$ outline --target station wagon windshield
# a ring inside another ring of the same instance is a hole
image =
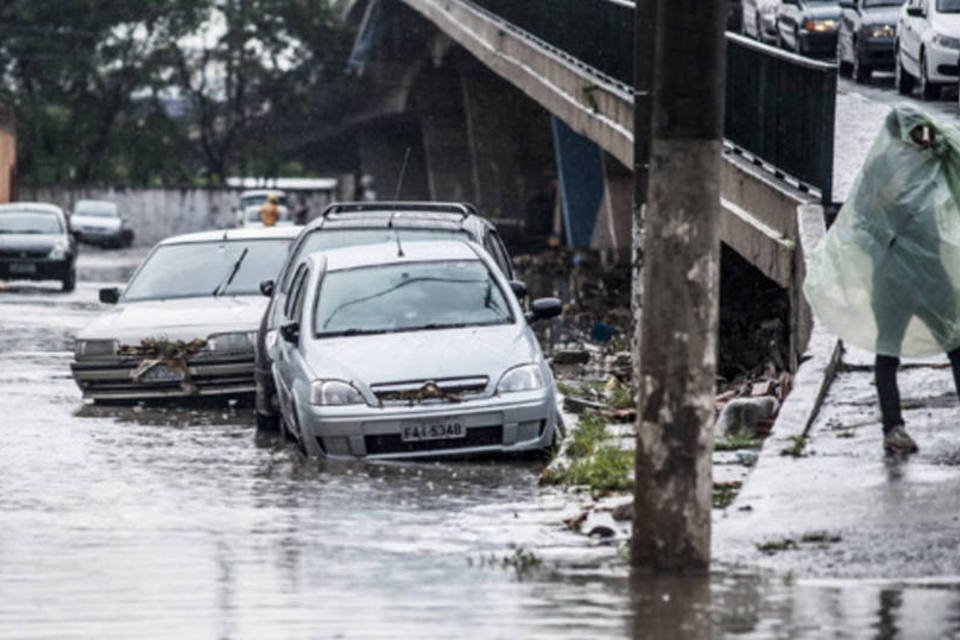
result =
[[[26,234],[49,235],[62,233],[62,227],[58,216],[51,213],[23,212],[0,213],[0,234]]]
[[[353,335],[505,324],[513,323],[513,315],[502,291],[484,263],[473,260],[395,264],[332,272],[323,277],[315,317],[315,332],[318,337]]]
[[[156,299],[214,296],[259,295],[259,283],[276,277],[286,257],[290,241],[286,239],[200,242],[164,245],[151,254],[126,290],[123,302]]]

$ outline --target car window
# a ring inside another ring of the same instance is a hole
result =
[[[465,239],[473,238],[469,233],[461,229],[409,228],[394,228],[380,227],[378,228],[321,228],[311,231],[299,243],[290,257],[290,264],[294,264],[311,253],[350,246],[355,246],[393,242],[399,237],[401,242],[407,241]],[[292,279],[286,275],[281,285],[281,292],[287,292]]]
[[[58,215],[46,212],[25,212],[9,212],[0,214],[0,234],[17,234],[46,235],[59,234],[64,231]]]
[[[960,0],[936,0],[937,10],[941,13],[960,13]]]
[[[510,259],[501,239],[496,231],[491,229],[488,234],[488,238],[493,248],[493,255],[504,274],[508,278],[512,277],[512,267]]]
[[[310,281],[310,274],[309,269],[305,269],[303,275],[294,292],[290,318],[291,320],[299,323],[302,319],[303,307],[307,289],[306,283]]]
[[[150,255],[129,284],[122,299],[126,302],[140,300],[227,295],[259,295],[259,282],[276,278],[287,254],[290,239],[265,239],[261,240],[237,240],[181,243],[160,246]]]
[[[317,337],[408,331],[505,324],[513,322],[513,312],[494,275],[481,260],[456,260],[382,265],[330,272],[324,276],[322,287],[317,297],[314,330]]]
[[[284,316],[288,319],[295,317],[294,310],[296,304],[297,298],[302,292],[308,269],[304,263],[297,268],[292,281],[291,294],[286,298],[284,309]]]

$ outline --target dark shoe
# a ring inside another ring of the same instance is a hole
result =
[[[885,434],[883,443],[884,449],[888,454],[897,455],[902,455],[916,453],[918,448],[915,442],[907,432],[903,425],[898,425]]]

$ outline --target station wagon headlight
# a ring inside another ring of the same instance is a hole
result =
[[[256,332],[234,332],[232,333],[215,334],[208,337],[207,346],[208,350],[215,352],[238,351],[249,351],[253,349],[256,338]]]
[[[535,364],[529,364],[515,367],[507,371],[502,377],[497,387],[497,393],[508,393],[530,391],[536,390],[542,388],[544,384],[542,375],[539,366]]]
[[[809,19],[804,22],[803,27],[806,31],[819,33],[832,31],[836,29],[837,25],[837,21],[833,19]]]
[[[83,357],[96,357],[111,356],[116,354],[118,343],[114,340],[76,340],[75,345],[75,357],[79,359]]]
[[[315,381],[311,388],[311,396],[310,401],[312,405],[329,406],[337,406],[365,404],[365,401],[359,391],[349,383],[337,380]]]
[[[935,33],[932,38],[932,41],[936,44],[944,48],[951,49],[960,49],[960,38],[954,37],[939,33]]]
[[[52,260],[61,260],[65,258],[68,250],[68,246],[64,244],[56,244],[52,249],[48,255],[48,258]]]
[[[884,24],[880,25],[875,25],[871,28],[870,35],[874,38],[893,38],[896,34],[896,29],[894,25],[888,24]]]

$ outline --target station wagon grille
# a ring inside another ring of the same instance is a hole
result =
[[[50,253],[50,249],[32,249],[28,250],[24,249],[11,249],[0,249],[0,258],[27,259],[34,259],[45,258]]]
[[[397,405],[430,404],[456,402],[472,399],[483,394],[486,389],[489,379],[485,376],[468,377],[407,381],[392,383],[384,383],[371,385],[371,389],[381,404],[386,405]]]
[[[485,446],[501,445],[503,438],[503,425],[469,428],[464,438],[443,440],[404,442],[400,434],[368,435],[364,437],[367,455],[406,453],[418,453]]]

